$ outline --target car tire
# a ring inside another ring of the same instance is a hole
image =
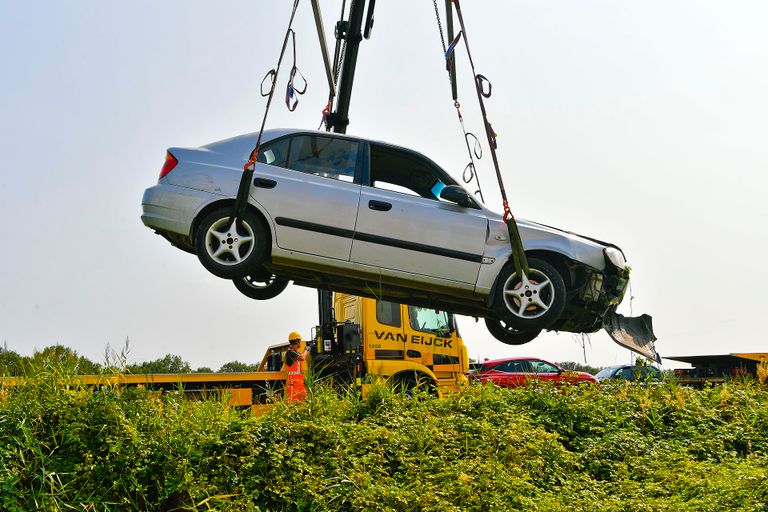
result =
[[[560,316],[565,306],[566,292],[564,280],[559,271],[546,261],[536,258],[528,258],[529,272],[526,283],[518,275],[513,264],[509,263],[502,270],[498,278],[494,295],[494,307],[497,318],[510,327],[525,332],[530,332],[546,328],[554,323]]]
[[[251,299],[260,300],[266,300],[274,298],[284,291],[289,284],[289,280],[280,277],[265,270],[261,270],[238,279],[233,280],[235,287],[243,294]]]
[[[533,340],[541,333],[541,329],[537,329],[530,331],[520,331],[500,320],[487,318],[485,320],[487,329],[497,340],[509,345],[520,345],[525,344]]]
[[[196,253],[200,262],[211,273],[221,278],[228,279],[238,279],[246,276],[263,262],[267,253],[267,238],[264,227],[258,217],[252,212],[247,210],[242,216],[231,223],[232,206],[224,206],[215,209],[205,215],[198,224],[194,237]]]

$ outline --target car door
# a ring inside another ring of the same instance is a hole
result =
[[[526,368],[525,361],[515,360],[499,363],[494,369],[501,372],[495,376],[493,380],[498,386],[512,387],[516,387],[525,383],[526,379]]]
[[[251,196],[253,200],[260,204],[272,219],[275,232],[275,242],[279,248],[315,255],[344,260],[349,260],[361,188],[360,181],[359,159],[362,143],[357,140],[313,134],[298,134],[272,141],[261,149],[255,171]]]
[[[484,250],[488,221],[479,208],[462,207],[439,199],[440,190],[453,180],[435,164],[421,155],[399,148],[377,144],[370,144],[369,175],[362,188],[350,261],[372,266],[452,281],[475,286]]]

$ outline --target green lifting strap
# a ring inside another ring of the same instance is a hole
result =
[[[459,0],[451,0],[455,7],[461,30],[446,49],[445,54],[449,75],[453,64],[453,53],[457,44],[463,38],[470,64],[474,77],[476,91],[483,119],[486,134],[503,202],[503,219],[507,226],[515,269],[518,275],[525,276],[529,275],[529,268],[518,227],[513,214],[510,209],[496,153],[496,135],[488,119],[483,99],[491,96],[491,83],[486,77],[476,72],[470,50],[465,26],[460,6]],[[487,92],[484,88],[487,83]]]
[[[291,27],[294,19],[299,2],[299,0],[294,0],[292,11],[276,68],[271,70],[267,73],[262,81],[262,96],[268,97],[263,117],[256,144],[250,155],[249,160],[244,166],[230,222],[234,219],[241,218],[244,214],[247,206],[251,183],[253,176],[267,117],[271,104],[280,68],[290,36],[293,32]],[[269,76],[271,80],[270,88],[268,93],[263,93],[263,84]],[[289,89],[291,86],[291,82],[289,82]]]

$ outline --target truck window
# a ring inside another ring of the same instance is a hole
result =
[[[446,336],[450,334],[448,313],[430,308],[424,308],[412,306],[408,306],[408,313],[410,326],[417,331],[440,334]]]
[[[376,315],[377,321],[381,324],[397,327],[401,327],[401,321],[400,304],[386,301],[382,301],[376,300]]]

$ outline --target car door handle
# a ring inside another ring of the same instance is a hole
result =
[[[382,201],[370,200],[368,204],[369,208],[373,210],[382,211],[388,211],[392,208],[392,204]]]
[[[276,181],[269,179],[257,177],[253,182],[256,187],[269,189],[273,188],[277,185]]]

